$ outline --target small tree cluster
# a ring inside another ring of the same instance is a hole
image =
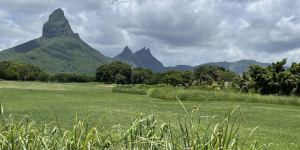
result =
[[[32,81],[36,81],[36,80],[44,82],[52,81],[57,82],[91,82],[95,81],[95,79],[94,75],[81,74],[71,73],[60,73],[52,75],[49,75],[49,74],[42,71],[37,67],[35,66],[17,62],[11,62],[3,61],[5,62],[0,62],[0,79],[7,80],[11,80]]]
[[[140,84],[148,82],[151,77],[153,74],[152,70],[150,69],[144,69],[140,67],[136,68],[133,68],[132,71],[130,80],[132,84]]]
[[[211,85],[214,83],[212,82],[228,81],[228,82],[233,80],[236,76],[235,73],[234,73],[230,71],[225,69],[225,68],[212,65],[207,65],[205,66],[199,66],[195,67],[194,71],[193,72],[194,78],[196,82],[202,85],[209,84],[207,85]]]
[[[293,94],[300,95],[300,64],[294,63],[293,62],[290,68],[286,70],[285,71],[284,66],[286,63],[286,59],[281,60],[283,61],[278,61],[277,63],[273,63],[267,67],[266,68],[260,67],[262,66],[254,65],[250,66],[249,74],[254,82],[255,82],[255,89],[258,93],[265,94],[273,94],[288,95]]]
[[[11,62],[3,61],[5,62],[0,62],[0,79],[9,80],[16,80],[29,81],[40,80],[42,81],[49,76],[47,73],[42,72],[39,68],[32,65],[16,62]]]
[[[168,70],[163,73],[154,73],[149,80],[145,83],[148,84],[152,85],[157,84],[167,84],[175,86],[179,86],[182,85],[182,86],[187,84],[191,84],[192,80],[192,72],[190,71],[171,70],[170,70]]]
[[[99,67],[96,71],[96,80],[100,82],[108,83],[112,83],[125,84],[130,83],[131,73],[131,67],[129,64],[120,62],[121,61],[116,61],[109,64],[106,64]]]

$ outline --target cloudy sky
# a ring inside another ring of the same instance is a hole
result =
[[[225,61],[234,61],[242,59],[253,59],[263,62],[269,62],[281,60],[283,58],[288,58],[288,65],[292,62],[300,62],[300,0],[83,0],[46,0],[0,0],[0,51],[9,48],[41,36],[43,23],[47,21],[49,15],[57,8],[62,8],[74,32],[78,32],[83,40],[106,55],[112,57],[121,52],[127,44],[134,52],[144,47],[149,47],[154,56],[166,66],[182,64],[196,65],[208,62]]]

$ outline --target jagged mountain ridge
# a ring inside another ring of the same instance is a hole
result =
[[[0,61],[14,61],[26,63],[36,65],[44,71],[50,73],[70,72],[81,73],[94,74],[97,67],[103,64],[109,63],[113,60],[105,56],[100,52],[93,48],[83,41],[77,33],[74,33],[70,26],[68,21],[64,15],[63,9],[57,9],[49,16],[49,20],[44,24],[43,29],[42,37],[41,37],[0,52]]]
[[[155,58],[151,53],[149,49],[144,48],[134,53],[132,51],[127,45],[122,52],[118,55],[113,58],[130,64],[134,67],[139,67],[152,69],[155,72],[162,72],[166,70],[173,70],[190,71],[194,69],[194,66],[184,65],[179,65],[172,67],[164,67],[162,63]],[[236,73],[237,74],[243,74],[241,73],[248,70],[250,65],[259,65],[263,67],[265,67],[272,64],[268,63],[264,63],[258,62],[254,60],[247,60],[243,59],[245,60],[241,60],[233,62],[225,62],[227,61],[221,62],[214,62],[202,64],[200,65],[214,65],[222,67]],[[148,66],[146,65],[144,64],[148,64]]]
[[[138,51],[134,53],[132,52],[128,46],[126,46],[122,52],[118,55],[114,57],[114,59],[129,63],[130,64],[134,67],[141,67],[146,69],[150,69],[155,72],[161,72],[165,71],[165,68],[162,63],[155,58],[152,54],[149,48],[147,50],[145,47]]]

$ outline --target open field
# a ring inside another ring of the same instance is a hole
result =
[[[111,87],[102,86],[98,83],[63,83],[19,82],[14,82],[0,81],[0,102],[4,105],[6,114],[23,115],[27,115],[39,123],[47,123],[55,121],[54,113],[56,114],[60,123],[63,128],[71,129],[77,112],[78,118],[82,120],[88,115],[90,115],[89,123],[95,124],[101,119],[103,119],[103,126],[108,127],[119,124],[128,126],[130,122],[134,121],[135,117],[140,113],[147,115],[153,115],[159,120],[166,122],[178,123],[178,117],[184,115],[184,110],[178,101],[169,101],[152,98],[142,95],[138,95],[122,93],[113,93]],[[221,120],[228,110],[238,105],[240,106],[241,119],[238,121],[242,123],[240,134],[247,136],[257,125],[258,127],[248,141],[252,141],[257,140],[261,143],[274,143],[271,149],[300,149],[300,106],[295,106],[241,102],[211,101],[207,102],[203,101],[182,101],[188,112],[191,112],[193,106],[198,106],[199,111],[195,115],[195,117],[217,115],[216,120]]]

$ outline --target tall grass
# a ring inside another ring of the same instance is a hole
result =
[[[176,98],[178,98],[183,101],[236,101],[243,102],[264,103],[272,104],[291,105],[300,106],[300,98],[295,96],[280,96],[268,95],[264,95],[245,93],[240,93],[221,91],[216,91],[198,90],[192,89],[172,88],[153,88],[155,89],[150,89],[148,93],[150,97],[162,99],[167,100],[176,100]]]
[[[146,88],[137,86],[122,86],[118,87],[114,87],[113,92],[127,93],[144,95],[148,95],[151,97],[166,100],[176,100],[178,98],[183,101],[231,101],[246,102],[259,103],[274,104],[287,105],[300,106],[300,98],[296,96],[283,96],[267,95],[263,95],[248,93],[244,93],[228,91],[205,90],[197,89],[187,89],[175,87],[169,87],[149,88],[151,87]]]
[[[101,121],[94,127],[89,127],[88,121],[88,117],[83,121],[79,121],[76,114],[73,130],[67,130],[56,127],[54,123],[46,124],[44,125],[38,124],[27,116],[20,120],[15,120],[12,114],[8,116],[4,115],[3,107],[1,105],[0,124],[0,149],[20,150],[31,149],[102,149],[198,149],[202,150],[219,149],[223,150],[232,149],[250,149],[248,150],[265,149],[269,147],[263,145],[261,146],[256,143],[249,146],[244,145],[247,140],[242,140],[238,133],[239,127],[240,127],[232,116],[236,109],[230,111],[222,121],[213,126],[211,120],[206,126],[201,125],[202,120],[193,119],[193,113],[197,111],[196,109],[190,114],[186,110],[186,116],[183,118],[179,118],[179,122],[178,125],[158,121],[152,116],[148,116],[144,117],[141,113],[129,127],[125,127],[118,125],[110,129],[104,129],[101,125]],[[212,127],[213,131],[209,129]]]
[[[112,89],[113,92],[124,93],[138,94],[141,95],[147,95],[148,88],[147,87],[143,87],[131,85],[128,85],[124,86],[117,86]]]

